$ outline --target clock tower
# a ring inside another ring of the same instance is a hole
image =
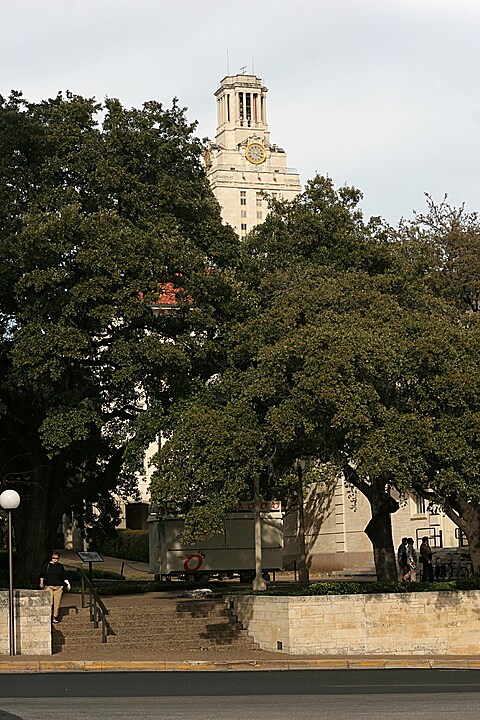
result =
[[[267,88],[262,84],[262,80],[254,75],[241,74],[225,77],[215,93],[217,104],[217,129],[215,142],[210,142],[205,154],[205,164],[208,178],[214,194],[222,209],[223,221],[233,226],[239,235],[243,236],[257,224],[263,222],[267,213],[266,194],[282,199],[291,200],[301,192],[300,178],[295,169],[287,168],[285,151],[276,144],[271,144],[267,121],[266,104]]]

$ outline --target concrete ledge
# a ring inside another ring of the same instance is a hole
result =
[[[273,596],[229,596],[225,602],[262,650],[287,653],[291,655],[346,656],[372,656],[371,667],[376,667],[377,657],[389,658],[399,656],[453,656],[476,657],[480,652],[480,591],[436,592],[426,592],[374,594],[370,595],[277,597]]]

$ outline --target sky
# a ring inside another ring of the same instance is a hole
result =
[[[21,90],[28,101],[36,101],[55,96],[61,90],[99,99],[116,96],[126,107],[138,107],[152,98],[170,106],[173,97],[178,97],[190,120],[198,120],[198,136],[214,138],[216,127],[215,91],[224,75],[238,73],[242,67],[260,76],[269,90],[267,104],[270,139],[287,151],[287,166],[297,168],[303,184],[317,173],[330,176],[336,185],[352,185],[364,192],[362,207],[366,216],[380,215],[393,224],[426,209],[424,192],[440,203],[446,193],[452,206],[464,203],[468,211],[480,211],[480,1],[471,0],[0,0],[0,95],[7,97],[11,89]]]

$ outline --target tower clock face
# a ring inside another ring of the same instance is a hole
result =
[[[247,145],[245,153],[246,159],[250,162],[254,164],[260,164],[264,162],[266,158],[266,152],[264,146],[257,142],[253,142]]]

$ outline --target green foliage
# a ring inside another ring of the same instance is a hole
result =
[[[117,529],[111,536],[100,535],[92,538],[91,547],[100,553],[109,556],[140,562],[149,562],[149,534],[148,530]]]
[[[459,580],[446,582],[424,583],[410,583],[354,582],[350,581],[340,582],[321,582],[313,583],[302,592],[306,595],[339,595],[362,594],[399,593],[446,591],[480,590],[480,579],[474,578],[466,580]]]
[[[168,508],[169,497],[203,532],[216,511],[221,515],[237,497],[250,495],[254,477],[261,478],[262,494],[291,502],[295,485],[292,470],[296,457],[309,460],[312,469],[327,461],[369,499],[373,518],[366,531],[373,543],[378,576],[386,580],[397,578],[389,515],[399,508],[390,491],[424,493],[429,489],[431,499],[449,510],[457,493],[468,496],[469,508],[478,501],[480,390],[478,363],[480,333],[477,314],[465,315],[466,301],[475,310],[477,267],[469,262],[468,243],[479,243],[478,216],[429,203],[429,212],[395,232],[376,218],[365,224],[357,205],[361,194],[352,188],[335,189],[329,179],[315,178],[293,203],[274,203],[267,220],[252,231],[243,244],[236,279],[242,290],[237,316],[220,326],[217,339],[222,363],[206,385],[171,413],[171,436],[160,454],[153,496],[161,507]],[[202,523],[195,519],[204,512]]]
[[[426,194],[427,206],[427,213],[417,213],[413,221],[401,221],[398,231],[398,236],[405,252],[411,262],[421,267],[434,294],[442,296],[463,311],[477,312],[480,308],[480,218],[477,212],[467,213],[463,205],[457,208],[448,204],[446,195],[441,203],[435,204],[430,196]]]
[[[234,292],[224,276],[237,253],[237,240],[232,231],[221,223],[219,208],[208,185],[201,163],[202,145],[175,100],[170,109],[152,101],[140,108],[126,109],[115,98],[102,103],[68,93],[39,103],[29,103],[15,92],[8,100],[0,98],[0,451],[1,483],[16,487],[23,499],[15,517],[17,540],[22,550],[18,575],[26,583],[51,548],[62,513],[74,507],[78,515],[116,490],[132,496],[138,475],[142,473],[145,447],[157,436],[161,417],[174,399],[187,394],[194,378],[207,372],[215,353],[213,341],[219,318],[234,313]],[[164,283],[176,289],[179,309],[175,313],[152,315]]]

